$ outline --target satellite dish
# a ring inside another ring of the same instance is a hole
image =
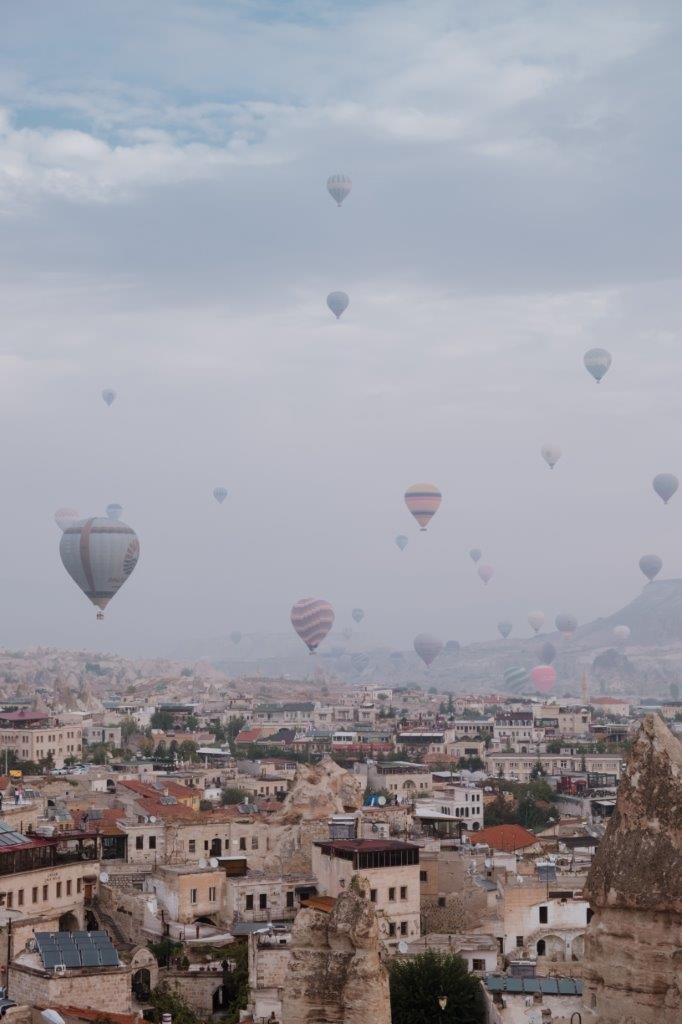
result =
[[[157,821],[157,820],[156,816],[152,815],[149,817],[149,821],[151,824],[155,824]]]
[[[99,876],[99,881],[105,884],[109,882],[109,876],[108,872],[104,871],[102,871]]]
[[[205,858],[201,858],[198,863],[199,868],[205,868],[208,866],[208,862]]]
[[[386,797],[382,795],[380,795],[378,799],[378,802],[379,806],[385,806],[387,801],[386,802]]]
[[[219,866],[219,862],[217,858],[213,857],[209,859],[209,866],[212,868],[216,868]]]
[[[408,953],[409,948],[407,943],[403,940],[401,940],[398,945],[398,949],[400,953],[404,955]]]
[[[47,1009],[41,1012],[41,1019],[48,1024],[65,1024],[64,1018],[56,1011],[51,1009]]]

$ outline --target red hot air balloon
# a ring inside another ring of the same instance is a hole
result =
[[[537,689],[541,693],[549,693],[554,685],[558,674],[552,665],[538,665],[531,670],[531,678]]]
[[[480,578],[486,586],[490,580],[491,580],[494,574],[494,568],[490,565],[484,564],[479,566],[477,571]]]
[[[306,645],[312,655],[329,632],[336,618],[332,607],[326,600],[311,598],[305,598],[296,602],[291,609],[291,622],[296,632]]]
[[[435,485],[426,483],[411,485],[405,493],[404,499],[408,509],[417,521],[422,531],[425,531],[431,520],[439,508],[443,496]]]

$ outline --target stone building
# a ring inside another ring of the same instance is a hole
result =
[[[1,713],[0,718],[0,750],[8,749],[21,761],[30,761],[37,763],[51,755],[55,768],[63,767],[65,759],[70,757],[80,759],[82,752],[82,726],[73,723],[61,724],[58,718],[42,712],[16,711]]]

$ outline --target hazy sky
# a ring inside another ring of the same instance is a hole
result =
[[[183,641],[241,631],[289,631],[289,607],[299,596],[326,596],[344,627],[354,606],[364,606],[366,636],[405,649],[422,629],[465,641],[493,636],[498,619],[510,616],[519,632],[530,608],[573,611],[581,621],[616,610],[640,590],[639,555],[660,553],[666,575],[682,575],[682,493],[665,508],[649,489],[655,472],[682,472],[682,246],[680,242],[680,121],[682,8],[675,2],[436,2],[140,0],[4,0],[0,14],[0,420],[3,474],[0,642],[10,646],[40,643],[162,654]],[[63,504],[98,513],[117,500],[142,541],[139,567],[101,622],[61,566],[53,511]],[[420,534],[402,502],[406,486],[426,479],[440,485],[445,501],[427,534]],[[582,367],[583,350],[596,344],[613,350],[613,368],[599,388]],[[353,192],[340,211],[325,192],[326,177],[338,171],[353,177]],[[484,589],[466,552],[476,544],[497,572]],[[351,305],[338,324],[324,304],[335,288],[349,292]],[[552,473],[538,455],[547,440],[561,445],[565,456]],[[221,483],[232,493],[221,507],[210,494]],[[99,395],[109,385],[120,397],[108,410]],[[402,531],[411,539],[402,555],[392,541]]]

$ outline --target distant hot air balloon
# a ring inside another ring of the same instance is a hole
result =
[[[544,624],[545,620],[545,614],[541,611],[532,611],[527,618],[528,622],[536,635],[539,632]]]
[[[555,646],[550,641],[546,641],[542,645],[539,652],[539,663],[545,665],[549,665],[554,661],[557,652]]]
[[[499,622],[497,627],[499,632],[504,639],[508,638],[512,630],[513,625],[509,620],[504,620]]]
[[[351,655],[351,663],[355,671],[360,675],[369,666],[370,660],[369,656],[365,653],[359,652]]]
[[[296,632],[306,645],[312,655],[329,632],[334,622],[335,616],[331,605],[326,600],[311,598],[305,598],[296,602],[291,609],[291,622]]]
[[[613,634],[616,639],[621,642],[626,642],[630,639],[631,633],[630,627],[624,624],[614,626]]]
[[[102,397],[107,406],[111,406],[116,398],[116,392],[112,389],[107,388],[102,391],[101,394]]]
[[[430,667],[434,660],[440,655],[443,650],[443,644],[441,640],[430,634],[422,633],[415,637],[413,644],[415,651],[427,667]]]
[[[338,320],[349,305],[349,298],[346,292],[340,291],[332,291],[327,297],[327,306]]]
[[[455,654],[459,653],[461,644],[456,640],[449,640],[445,645],[444,650],[446,654]]]
[[[557,676],[556,670],[550,665],[538,665],[531,670],[530,676],[538,691],[542,693],[549,693],[555,683]]]
[[[566,638],[571,638],[577,628],[577,619],[572,615],[568,613],[558,613],[555,619],[555,624],[558,631]]]
[[[327,189],[330,194],[340,208],[343,202],[350,192],[352,187],[352,181],[348,176],[341,174],[337,174],[330,176],[327,180]]]
[[[212,491],[213,495],[217,502],[222,504],[228,495],[228,490],[223,487],[217,487]]]
[[[551,469],[553,469],[561,457],[562,453],[560,447],[550,444],[542,445],[541,452],[542,457]]]
[[[402,552],[405,549],[408,543],[408,537],[404,535],[398,535],[395,539],[395,543]]]
[[[478,575],[486,586],[493,577],[494,573],[494,569],[491,565],[487,564],[483,564],[478,567]]]
[[[347,642],[352,636],[352,630],[349,628],[345,628],[342,632],[342,636]]]
[[[352,617],[354,621],[358,624],[363,620],[365,614],[363,609],[359,608],[355,608],[352,612]]]
[[[517,691],[523,688],[529,681],[529,672],[523,667],[510,667],[504,671],[504,682],[506,687],[510,690]]]
[[[54,515],[54,519],[59,528],[63,531],[79,519],[79,513],[77,509],[67,507],[57,509]]]
[[[93,517],[69,525],[63,532],[60,544],[61,559],[68,573],[84,593],[100,611],[97,617],[103,618],[102,612],[134,570],[139,557],[139,542],[134,530],[121,521],[102,517]]]
[[[230,633],[230,639],[234,645],[239,644],[242,638],[242,634],[239,630],[235,630]]]
[[[674,474],[668,473],[661,473],[654,477],[652,484],[654,490],[663,501],[666,505],[677,490],[679,485],[679,480]]]
[[[663,565],[662,559],[658,556],[653,554],[642,555],[639,561],[639,565],[640,569],[650,582],[654,580],[661,570]]]
[[[120,504],[116,503],[110,503],[106,508],[106,514],[109,519],[116,520],[120,520],[121,516],[123,512],[123,508]]]
[[[584,364],[589,373],[590,373],[598,384],[609,370],[612,360],[611,353],[602,348],[592,348],[585,352],[583,359]]]
[[[481,559],[482,553],[481,549],[477,548],[472,548],[469,552],[470,558],[476,563]]]
[[[442,496],[438,488],[434,484],[424,483],[410,486],[405,493],[404,499],[408,509],[414,517],[424,532],[441,504]]]

